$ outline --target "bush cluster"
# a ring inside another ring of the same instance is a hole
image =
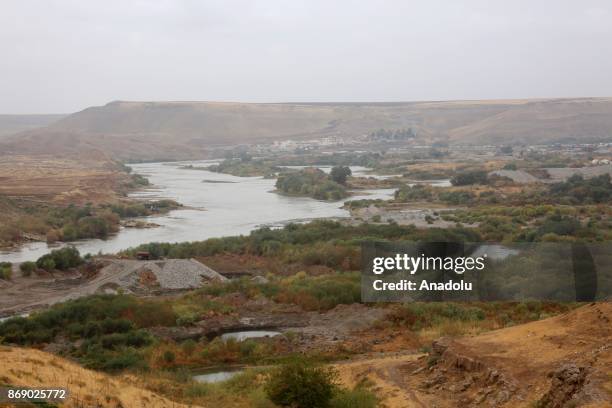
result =
[[[304,359],[297,357],[272,370],[264,386],[264,390],[268,399],[278,406],[301,408],[376,408],[379,401],[373,393],[364,387],[357,387],[352,390],[341,388],[338,383],[338,372],[333,368],[320,365]]]
[[[95,295],[62,303],[26,318],[16,317],[0,323],[0,337],[4,342],[22,345],[37,346],[52,342],[59,337],[74,341],[82,339],[81,345],[69,349],[69,354],[83,363],[86,367],[110,371],[127,368],[144,367],[146,363],[141,349],[154,341],[153,337],[143,330],[148,327],[159,326],[170,326],[175,324],[176,316],[168,303],[147,301],[124,295]]]
[[[604,174],[599,176],[588,179],[584,179],[581,175],[574,175],[564,182],[551,185],[550,191],[553,196],[571,204],[609,203],[612,199],[612,184],[610,174]]]
[[[294,195],[306,196],[322,200],[338,200],[348,196],[348,193],[343,185],[334,181],[326,174],[322,170],[315,168],[308,168],[295,172],[291,172],[279,176],[276,183],[276,188],[280,191],[287,194]],[[336,177],[346,180],[346,172],[338,171]]]
[[[8,262],[0,262],[0,279],[9,280],[12,278],[12,263]]]
[[[453,186],[460,186],[478,184],[487,184],[487,172],[483,170],[473,170],[471,171],[467,171],[461,172],[453,176],[450,181]]]
[[[49,253],[42,256],[36,261],[36,266],[47,271],[51,271],[55,269],[64,271],[81,265],[84,261],[79,252],[76,248],[70,246],[55,250],[54,250]]]

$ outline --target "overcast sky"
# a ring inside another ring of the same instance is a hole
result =
[[[606,0],[424,0],[420,1],[298,0],[151,0],[145,1],[115,0],[3,0],[0,4],[0,113],[66,113],[115,100],[210,100],[267,102],[286,101],[391,101],[586,96],[612,96],[612,1]]]

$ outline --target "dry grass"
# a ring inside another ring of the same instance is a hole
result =
[[[0,347],[0,379],[12,385],[34,387],[60,387],[67,388],[70,394],[64,406],[69,407],[92,406],[115,408],[119,406],[126,407],[168,407],[179,408],[188,406],[177,403],[139,386],[134,379],[126,376],[114,377],[88,370],[66,360],[38,350],[20,348]]]
[[[33,203],[51,201],[58,203],[78,203],[107,201],[115,196],[119,184],[126,176],[115,168],[113,164],[103,156],[98,158],[61,159],[42,156],[3,156],[0,162],[0,195],[16,198],[29,198]]]

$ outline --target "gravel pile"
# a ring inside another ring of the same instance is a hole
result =
[[[215,271],[194,259],[173,259],[154,263],[159,267],[151,270],[157,278],[159,284],[162,289],[179,289],[196,288],[201,286],[203,280],[207,280],[226,281],[227,279]]]
[[[496,170],[498,171],[493,171],[488,174],[491,175],[495,175],[501,177],[506,177],[512,180],[517,183],[524,183],[524,184],[541,182],[541,180],[526,172],[522,170]]]
[[[206,281],[227,281],[227,278],[210,268],[194,259],[171,259],[158,261],[136,261],[128,260],[115,262],[104,269],[105,275],[115,277],[111,281],[117,282],[121,287],[137,293],[146,292],[157,289],[168,290],[190,289],[201,287]]]

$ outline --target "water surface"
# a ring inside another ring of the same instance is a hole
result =
[[[203,240],[210,238],[246,234],[261,226],[277,226],[290,221],[304,221],[317,218],[347,217],[349,212],[341,208],[343,201],[332,202],[320,201],[305,197],[291,197],[273,193],[276,180],[259,177],[239,177],[202,170],[184,169],[179,167],[186,165],[200,167],[211,165],[211,161],[191,161],[185,162],[132,164],[133,171],[146,176],[154,187],[129,195],[134,198],[150,199],[165,198],[176,200],[189,208],[172,211],[165,215],[143,218],[149,222],[160,224],[159,228],[144,229],[122,228],[119,233],[105,240],[89,239],[71,243],[83,254],[113,253],[148,242],[177,242]],[[58,246],[50,246],[42,242],[34,242],[23,245],[17,250],[0,252],[0,261],[19,262],[34,260]],[[393,196],[394,189],[364,190],[347,199],[376,198],[388,199]],[[351,167],[357,174],[364,171],[362,167]]]
[[[233,339],[239,342],[251,338],[255,338],[272,337],[282,334],[277,331],[255,330],[249,330],[247,331],[242,331],[225,333],[221,335],[221,339],[225,341]]]
[[[243,372],[243,369],[238,369],[234,370],[225,370],[212,372],[193,376],[193,379],[198,382],[207,383],[216,383],[226,381],[239,374]]]

